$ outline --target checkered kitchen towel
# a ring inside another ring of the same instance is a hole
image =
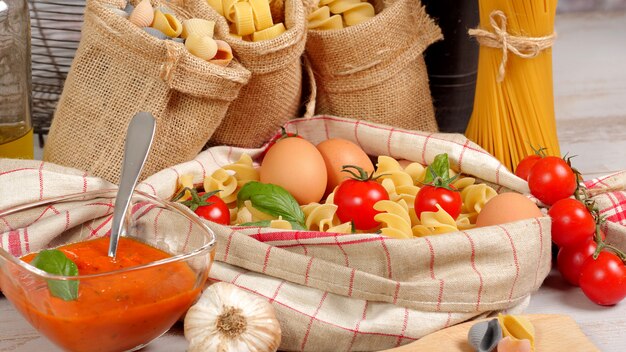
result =
[[[530,294],[539,287],[550,269],[550,220],[546,217],[493,227],[409,240],[398,240],[375,234],[333,234],[302,231],[280,231],[271,229],[226,227],[208,223],[218,236],[218,252],[210,276],[213,280],[229,282],[267,299],[276,309],[283,331],[281,349],[329,351],[377,350],[409,343],[429,333],[466,320],[501,310],[521,311],[527,303]],[[456,169],[491,183],[522,193],[528,192],[526,183],[509,172],[496,160],[463,136],[409,131],[358,121],[327,116],[290,121],[285,127],[314,143],[333,137],[349,139],[359,144],[369,154],[391,156],[429,164],[438,153],[447,152]],[[78,171],[38,162],[2,160],[0,164],[0,212],[8,207],[54,196],[112,187],[107,183]],[[257,157],[261,149],[243,149],[228,147],[215,147],[201,153],[196,159],[159,172],[140,184],[139,189],[162,198],[170,198],[175,191],[178,176],[192,172],[197,183],[217,168],[236,161],[243,152]],[[609,240],[626,249],[626,171],[611,176],[587,182],[609,221],[605,229]],[[35,231],[33,226],[15,228],[0,216],[0,246],[17,255],[46,246],[56,235],[53,231]],[[62,212],[48,209],[37,218],[56,219],[60,228],[71,218],[73,210]],[[94,227],[94,236],[107,235],[111,215],[102,217],[102,226]]]

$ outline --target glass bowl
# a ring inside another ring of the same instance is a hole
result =
[[[172,256],[132,267],[96,274],[81,275],[79,266],[79,276],[51,275],[19,259],[30,252],[109,236],[116,190],[104,190],[66,196],[17,207],[0,213],[5,224],[12,224],[7,236],[14,239],[16,234],[29,232],[26,243],[9,243],[10,253],[0,248],[0,288],[8,299],[30,324],[54,343],[68,351],[130,351],[139,349],[166,332],[196,300],[204,287],[215,252],[215,235],[191,211],[181,204],[165,202],[139,191],[134,193],[126,221],[126,238],[119,243],[117,261],[121,261],[120,255],[128,238],[139,241],[166,252]],[[52,295],[48,285],[59,283],[65,284],[78,281],[78,298],[67,301]],[[0,234],[6,230],[0,226]]]

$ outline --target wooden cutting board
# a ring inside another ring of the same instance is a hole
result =
[[[534,315],[526,315],[535,326],[536,334],[535,343],[536,345],[535,352],[554,351],[573,351],[600,352],[584,334],[574,320],[570,317],[566,315]],[[429,351],[462,352],[473,352],[473,350],[467,342],[467,334],[471,326],[479,321],[472,321],[438,331],[422,338],[414,342],[394,349],[386,350],[388,352],[406,352]]]

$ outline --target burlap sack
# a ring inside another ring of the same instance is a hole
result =
[[[422,53],[428,45],[442,38],[441,31],[428,16],[419,0],[399,0],[387,1],[377,0],[376,9],[382,11],[373,18],[357,25],[338,30],[309,30],[306,47],[306,53],[312,64],[316,79],[317,90],[316,114],[329,114],[366,120],[412,130],[436,131],[437,127],[428,82],[428,77]]]
[[[520,312],[527,303],[530,294],[538,288],[550,269],[550,219],[545,218],[410,240],[398,240],[374,234],[338,235],[325,233],[281,231],[269,229],[225,227],[206,222],[219,235],[216,261],[209,276],[214,280],[230,282],[267,299],[276,309],[283,333],[281,350],[323,351],[378,350],[408,343],[436,330],[497,311]],[[289,132],[296,131],[314,143],[333,137],[345,138],[360,144],[370,155],[386,155],[429,164],[438,153],[447,152],[456,169],[505,188],[527,193],[526,183],[509,172],[496,160],[463,136],[409,131],[327,115],[289,122],[286,127]],[[60,195],[111,187],[107,182],[84,175],[82,171],[64,169],[50,164],[0,159],[0,180],[24,191],[18,194],[2,190],[0,194],[0,213],[9,207]],[[48,210],[32,215],[31,221],[2,217],[0,224],[0,247],[18,255],[46,246],[84,211],[84,207]],[[140,183],[139,190],[167,199],[175,192],[177,179],[180,175],[192,173],[197,183],[219,167],[235,162],[243,152],[256,156],[263,150],[217,147],[202,152],[196,159],[161,171]],[[614,175],[586,182],[609,221],[605,228],[608,240],[626,250],[626,170]],[[94,213],[104,218],[93,224],[93,236],[104,236],[110,228],[110,213]],[[92,207],[93,213],[105,208]]]
[[[243,41],[231,35],[227,21],[203,0],[185,0],[185,7],[197,17],[210,19],[216,21],[215,35],[231,45],[236,59],[252,73],[249,83],[242,88],[239,95],[230,106],[225,118],[211,138],[210,145],[231,145],[243,147],[258,147],[271,138],[277,129],[288,120],[296,117],[301,106],[302,84],[302,69],[301,60],[306,39],[306,19],[301,0],[288,0],[284,2],[286,32],[278,37],[268,41],[252,42]]]
[[[181,43],[154,38],[135,25],[106,8],[105,3],[124,8],[124,0],[87,0],[81,40],[56,111],[44,152],[44,160],[81,169],[115,183],[118,182],[127,126],[133,115],[139,111],[150,111],[158,121],[154,143],[143,173],[142,178],[168,166],[192,159],[202,148],[222,120],[230,103],[249,78],[250,73],[236,62],[225,68],[208,63],[190,54]],[[178,13],[180,18],[188,18],[186,13]]]

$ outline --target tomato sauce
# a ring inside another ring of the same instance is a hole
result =
[[[198,278],[186,263],[178,262],[151,268],[147,268],[113,275],[80,280],[78,298],[70,302],[51,296],[46,284],[31,285],[26,293],[16,290],[10,293],[14,304],[35,327],[60,346],[71,351],[124,351],[148,342],[157,337],[175,323],[197,298],[206,276]],[[170,257],[170,254],[140,242],[121,237],[115,261],[108,256],[109,237],[59,247],[78,267],[79,275],[98,274],[131,267]],[[37,253],[33,253],[21,258],[27,262],[31,262]]]

